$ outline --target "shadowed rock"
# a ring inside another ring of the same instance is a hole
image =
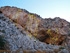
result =
[[[2,12],[3,11],[0,11],[0,15]]]

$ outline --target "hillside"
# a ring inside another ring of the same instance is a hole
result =
[[[23,49],[21,50],[35,50],[33,51],[41,49],[39,50],[45,50],[52,53],[53,51],[54,53],[56,48],[57,50],[57,52],[67,52],[65,53],[69,52],[70,46],[70,23],[65,20],[58,17],[53,18],[55,19],[48,18],[44,19],[38,15],[33,13],[31,13],[24,9],[21,9],[16,7],[4,6],[6,7],[1,7],[0,10],[0,35],[3,35],[6,41],[7,41],[5,47],[6,49],[14,51],[13,50]],[[62,47],[64,48],[60,50],[60,47]]]

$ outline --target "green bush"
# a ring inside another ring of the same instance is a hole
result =
[[[62,46],[60,47],[58,48],[60,49],[66,49]]]

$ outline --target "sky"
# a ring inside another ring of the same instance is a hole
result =
[[[19,8],[25,9],[30,12],[33,13],[35,13],[39,15],[43,18],[50,18],[48,17],[52,18],[56,17],[60,17],[64,19],[65,19],[70,22],[70,0],[0,0],[0,7],[5,6],[15,6]]]

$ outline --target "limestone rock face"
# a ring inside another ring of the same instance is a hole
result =
[[[51,46],[44,43],[43,43],[33,38],[31,38],[29,36],[24,33],[21,32],[21,30],[15,26],[15,24],[6,17],[4,15],[0,14],[0,36],[3,36],[6,41],[6,45],[5,46],[7,50],[18,50],[18,49],[22,49],[22,50],[37,50],[37,49],[42,49],[42,50],[48,49]],[[57,46],[59,48],[59,46]],[[48,48],[47,47],[48,46]],[[44,46],[43,46],[44,45]],[[52,45],[51,45],[52,46]]]
[[[6,41],[5,44],[5,48],[6,50],[10,50],[14,52],[14,53],[18,52],[19,53],[24,53],[22,52],[27,53],[34,53],[32,52],[37,53],[50,53],[48,52],[52,53],[53,51],[53,53],[58,52],[66,52],[67,53],[68,52],[69,53],[68,49],[65,48],[65,47],[54,45],[46,44],[42,42],[41,42],[38,40],[34,39],[34,37],[31,37],[31,38],[20,30],[21,29],[17,27],[14,23],[15,22],[13,22],[8,18],[6,17],[2,14],[0,14],[0,36],[3,36]]]
[[[6,17],[10,18],[13,22],[19,24],[22,28],[24,32],[25,30],[25,33],[30,35],[30,37],[33,36],[40,40],[41,41],[46,43],[49,44],[61,45],[65,43],[66,39],[67,40],[69,41],[68,44],[69,44],[70,40],[68,40],[68,37],[70,37],[70,23],[65,20],[58,17],[54,18],[55,19],[48,18],[44,19],[39,16],[40,15],[34,14],[29,12],[24,9],[21,9],[16,7],[4,6],[6,7],[2,7],[1,6],[0,11],[2,11],[2,12]]]

